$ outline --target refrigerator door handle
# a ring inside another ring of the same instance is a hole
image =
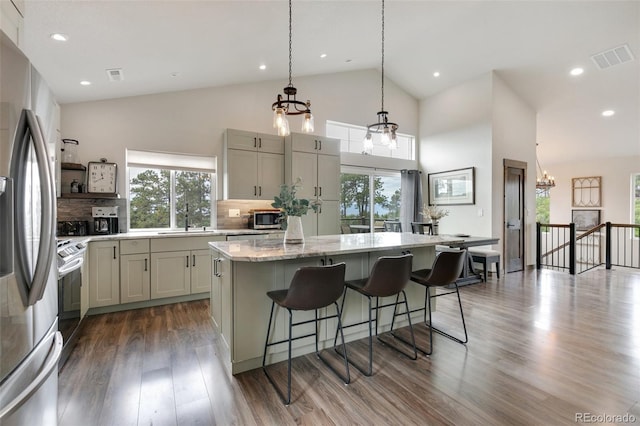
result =
[[[26,260],[27,246],[25,228],[22,222],[26,216],[24,199],[25,193],[15,193],[16,227],[16,248],[19,255],[18,261],[24,281],[32,282],[28,287],[21,285],[19,287],[26,306],[33,305],[43,296],[55,250],[54,225],[54,192],[50,168],[41,126],[32,110],[23,109],[18,126],[11,167],[11,174],[20,185],[26,181],[26,168],[29,152],[29,141],[33,139],[33,146],[38,167],[42,208],[38,257],[32,278]]]
[[[18,395],[4,407],[0,410],[0,421],[4,418],[10,415],[20,408],[23,404],[27,402],[32,395],[42,386],[54,371],[55,371],[57,375],[58,363],[63,347],[63,341],[61,333],[59,331],[52,334],[53,338],[53,346],[50,350],[43,367],[33,381]],[[28,363],[28,358],[24,360]]]

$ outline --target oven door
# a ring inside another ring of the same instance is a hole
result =
[[[59,370],[63,367],[72,350],[78,335],[81,318],[81,294],[82,274],[83,256],[78,256],[68,261],[59,269],[58,292],[58,310],[59,314],[58,323],[58,328],[63,338],[63,347],[59,365]]]

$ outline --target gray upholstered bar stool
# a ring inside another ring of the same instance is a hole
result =
[[[343,263],[332,265],[300,268],[296,271],[288,289],[271,291],[267,292],[267,296],[272,299],[272,304],[263,356],[262,367],[267,377],[285,404],[290,404],[291,398],[291,363],[292,341],[308,337],[315,336],[315,342],[316,356],[347,384],[350,380],[348,357],[344,356],[345,375],[341,374],[322,357],[318,349],[318,321],[334,318],[338,319],[338,329],[342,338],[342,349],[346,355],[346,349],[341,320],[341,310],[337,302],[345,289],[344,281],[346,265]],[[286,398],[266,368],[266,357],[268,347],[279,344],[288,342],[287,389]],[[274,342],[269,342],[275,304],[288,310],[288,338]],[[292,332],[293,327],[306,324],[315,322],[315,332],[301,336],[293,337]],[[315,319],[293,323],[293,316],[292,311],[310,311],[315,310]],[[318,309],[327,307],[331,304],[335,305],[337,314],[318,318]]]
[[[457,342],[464,344],[468,342],[468,337],[459,291],[458,286],[456,282],[462,271],[466,257],[466,250],[460,250],[458,251],[447,251],[438,253],[431,269],[418,270],[411,273],[411,280],[426,287],[425,290],[425,304],[424,308],[416,309],[411,312],[424,310],[424,322],[429,329],[429,349],[417,348],[422,352],[428,355],[432,354],[433,346],[433,330]],[[437,328],[433,327],[432,323],[431,298],[439,297],[455,293],[457,294],[461,318],[464,331],[464,340],[455,337]],[[435,288],[448,286],[455,285],[455,291],[449,291],[442,293],[435,293]],[[429,316],[429,322],[427,323],[426,319],[427,311]],[[430,294],[433,287],[434,294]],[[395,337],[405,341],[396,335]]]
[[[343,325],[344,328],[368,323],[369,334],[368,339],[368,369],[366,370],[356,364],[349,358],[349,362],[366,376],[372,376],[373,358],[372,326],[375,322],[375,334],[382,343],[412,359],[417,360],[417,352],[406,295],[404,289],[410,278],[413,254],[407,254],[400,256],[384,256],[377,259],[372,268],[368,278],[344,282],[348,288],[368,298],[368,321],[359,322],[354,324]],[[412,339],[413,356],[408,354],[397,347],[381,339],[378,335],[378,312],[380,308],[394,306],[394,319],[400,292],[403,296],[406,312]],[[383,305],[379,305],[379,298],[396,296],[396,302]],[[348,292],[345,292],[342,302],[343,307]],[[372,307],[372,297],[376,300],[375,307]],[[376,313],[375,318],[371,318],[373,309]],[[337,332],[335,333],[334,346],[337,340]],[[346,360],[346,351],[344,355]]]

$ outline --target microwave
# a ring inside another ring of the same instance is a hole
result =
[[[278,210],[256,210],[249,213],[249,228],[254,229],[280,229],[281,227],[280,220],[281,222],[282,213]]]

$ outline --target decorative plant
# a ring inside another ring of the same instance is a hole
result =
[[[311,201],[307,199],[297,198],[296,194],[298,190],[302,185],[301,179],[297,178],[295,183],[291,185],[284,184],[280,186],[280,192],[279,196],[274,196],[274,201],[271,205],[275,208],[279,208],[283,213],[281,220],[282,228],[286,230],[287,226],[287,222],[286,220],[288,216],[302,216],[308,213],[309,209],[311,209],[315,212],[317,212],[321,203],[318,201]]]
[[[436,204],[429,206],[425,204],[422,211],[423,217],[427,217],[431,219],[432,222],[436,222],[449,214],[449,211],[438,207]]]

